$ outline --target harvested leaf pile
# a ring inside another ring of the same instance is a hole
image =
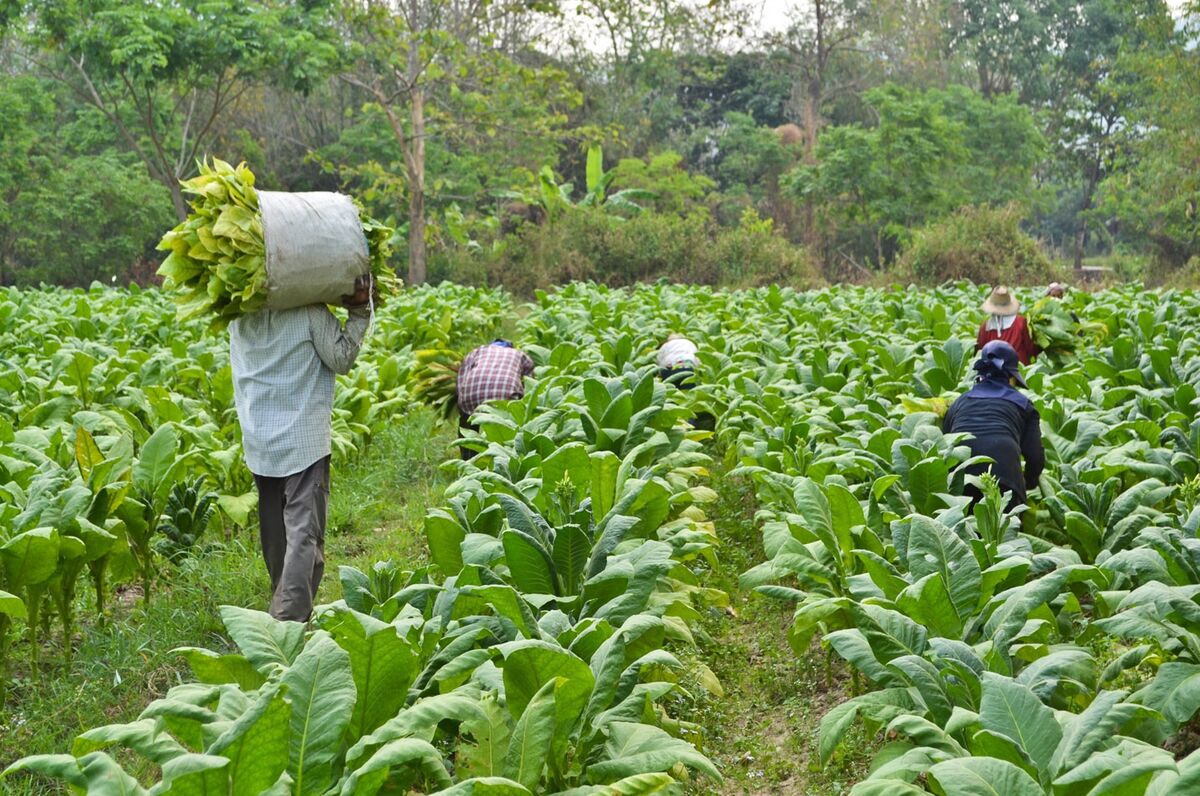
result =
[[[1107,337],[1108,329],[1103,323],[1081,320],[1074,316],[1061,300],[1050,297],[1043,297],[1030,308],[1027,318],[1034,341],[1042,350],[1042,355],[1056,362],[1075,355],[1083,345],[1099,343]]]
[[[262,221],[254,175],[244,163],[234,167],[218,158],[211,163],[200,163],[198,176],[183,183],[184,190],[196,197],[190,202],[192,211],[188,218],[164,235],[157,248],[170,252],[158,270],[168,290],[174,290],[178,318],[183,321],[209,313],[215,314],[214,324],[221,326],[240,315],[262,309],[266,304],[268,279]],[[396,286],[396,277],[388,265],[393,230],[369,217],[360,206],[359,213],[368,246],[371,272],[382,287],[390,290]]]

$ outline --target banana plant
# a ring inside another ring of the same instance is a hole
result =
[[[616,171],[605,171],[603,167],[603,151],[600,145],[592,145],[587,149],[584,194],[577,202],[571,198],[576,188],[569,182],[560,182],[552,167],[544,165],[538,173],[536,188],[532,191],[505,190],[496,193],[497,197],[519,201],[531,205],[541,207],[551,222],[574,208],[600,207],[609,212],[620,211],[635,215],[641,213],[644,208],[637,202],[656,199],[658,194],[649,190],[629,188],[609,194],[608,190],[616,175]]]

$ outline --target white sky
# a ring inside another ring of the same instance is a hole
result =
[[[787,27],[789,10],[802,4],[804,0],[751,0],[751,7],[761,6],[761,10],[757,10],[759,31],[766,33],[781,31]],[[1167,0],[1167,4],[1171,9],[1174,15],[1178,18],[1187,0]]]

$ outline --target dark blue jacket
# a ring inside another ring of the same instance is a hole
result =
[[[1044,468],[1044,451],[1041,437],[1039,413],[1027,397],[1005,382],[995,379],[984,379],[955,401],[948,410],[943,422],[944,432],[968,432],[974,436],[966,443],[975,455],[987,456],[994,459],[995,465],[974,465],[967,472],[978,475],[990,469],[1000,483],[1001,489],[1012,494],[1009,506],[1026,502],[1027,490],[1035,487]],[[1020,462],[1024,456],[1024,471]]]

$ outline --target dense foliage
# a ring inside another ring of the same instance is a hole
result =
[[[1041,414],[1049,465],[1027,508],[1007,515],[995,483],[982,477],[983,501],[972,509],[962,493],[969,448],[939,428],[937,407],[967,383],[980,290],[967,285],[930,291],[760,289],[740,292],[662,285],[627,291],[577,283],[540,297],[519,322],[517,339],[538,365],[524,399],[485,405],[465,443],[480,455],[448,465],[458,476],[424,522],[432,566],[410,573],[384,561],[368,572],[342,568],[343,601],[319,608],[312,629],[230,606],[222,616],[239,653],[181,649],[195,676],[129,722],[80,734],[71,754],[27,758],[12,768],[61,778],[87,791],[115,781],[132,792],[200,786],[236,792],[373,792],[400,787],[447,793],[653,793],[696,775],[720,776],[702,752],[704,729],[672,717],[668,697],[686,681],[720,694],[720,685],[696,657],[676,655],[693,643],[703,612],[726,605],[727,595],[703,586],[721,541],[705,509],[717,495],[701,482],[714,455],[755,484],[766,562],[743,574],[744,585],[797,606],[786,640],[800,656],[824,646],[852,669],[858,690],[820,722],[820,761],[834,762],[853,723],[879,734],[873,768],[854,794],[977,794],[981,781],[1000,794],[1185,793],[1197,786],[1200,762],[1188,729],[1200,709],[1197,610],[1200,461],[1196,294],[1122,290],[1071,295],[1061,313],[1075,312],[1095,337],[1026,368],[1029,391]],[[62,524],[61,499],[96,506],[92,487],[126,470],[121,451],[131,450],[133,492],[121,504],[148,505],[165,479],[178,484],[156,516],[187,519],[198,501],[181,475],[235,462],[236,449],[160,460],[158,449],[229,433],[211,427],[207,393],[165,343],[167,309],[157,294],[88,293],[10,293],[7,314],[40,312],[56,338],[104,338],[90,304],[143,320],[142,373],[167,373],[187,416],[170,415],[152,435],[129,394],[156,408],[172,387],[69,381],[88,371],[75,342],[56,348],[58,370],[4,386],[40,390],[9,423],[4,561],[56,539],[59,553],[36,571],[62,573],[96,539],[132,537],[114,521]],[[508,311],[501,297],[446,289],[413,293],[372,352],[419,340],[433,350],[463,346],[446,323],[427,325],[440,308],[478,333],[481,300],[497,318]],[[349,407],[382,418],[405,393],[408,352],[371,355],[339,388],[338,421]],[[673,330],[701,343],[698,385],[686,393],[658,381],[651,363],[658,343]],[[47,604],[61,605],[62,574],[33,580],[10,566],[1,604],[8,624]],[[36,520],[23,520],[43,479],[58,485]],[[715,417],[715,432],[698,431],[687,422],[703,411]],[[59,407],[73,399],[88,402],[72,424]],[[132,767],[126,749],[156,765]],[[120,429],[136,420],[134,443]]]
[[[52,614],[58,616],[69,656],[81,581],[91,583],[90,605],[102,617],[115,582],[136,580],[149,600],[164,557],[193,545],[217,509],[226,528],[246,527],[252,521],[256,503],[251,476],[244,468],[225,338],[203,334],[207,319],[178,324],[169,300],[161,292],[124,292],[96,286],[90,290],[4,291],[0,294],[0,343],[5,371],[0,381],[0,551],[0,672],[14,616],[26,620],[35,675],[41,638]],[[353,376],[339,378],[333,423],[333,448],[340,459],[353,454],[407,404],[407,373],[414,363],[413,349],[471,341],[492,333],[510,301],[501,294],[447,287],[411,291],[380,312],[375,321],[375,344],[365,351]],[[470,304],[472,309],[445,316],[447,302]]]
[[[746,0],[589,0],[582,3],[421,0],[417,2],[56,0],[6,3],[0,35],[0,284],[87,284],[95,278],[146,282],[157,236],[188,213],[182,187],[206,156],[247,162],[269,190],[344,190],[363,199],[371,215],[397,230],[395,269],[417,284],[433,274],[494,283],[517,272],[537,274],[541,286],[576,275],[627,280],[610,257],[587,255],[559,274],[548,273],[531,238],[553,240],[575,215],[595,209],[585,198],[591,174],[610,174],[606,195],[655,197],[635,200],[697,252],[717,246],[749,209],[774,223],[757,272],[784,273],[805,256],[830,278],[867,276],[903,255],[917,230],[969,206],[1020,206],[1027,232],[1050,259],[1112,264],[1166,279],[1200,253],[1194,144],[1198,9],[1196,2],[1027,0],[909,3],[820,0],[773,4],[759,25],[760,4]],[[548,174],[552,183],[586,187],[545,208],[535,201]],[[746,284],[723,259],[693,276],[713,283]],[[644,246],[644,238],[614,228],[609,237],[626,247]],[[602,145],[607,159],[598,172],[588,156]]]

